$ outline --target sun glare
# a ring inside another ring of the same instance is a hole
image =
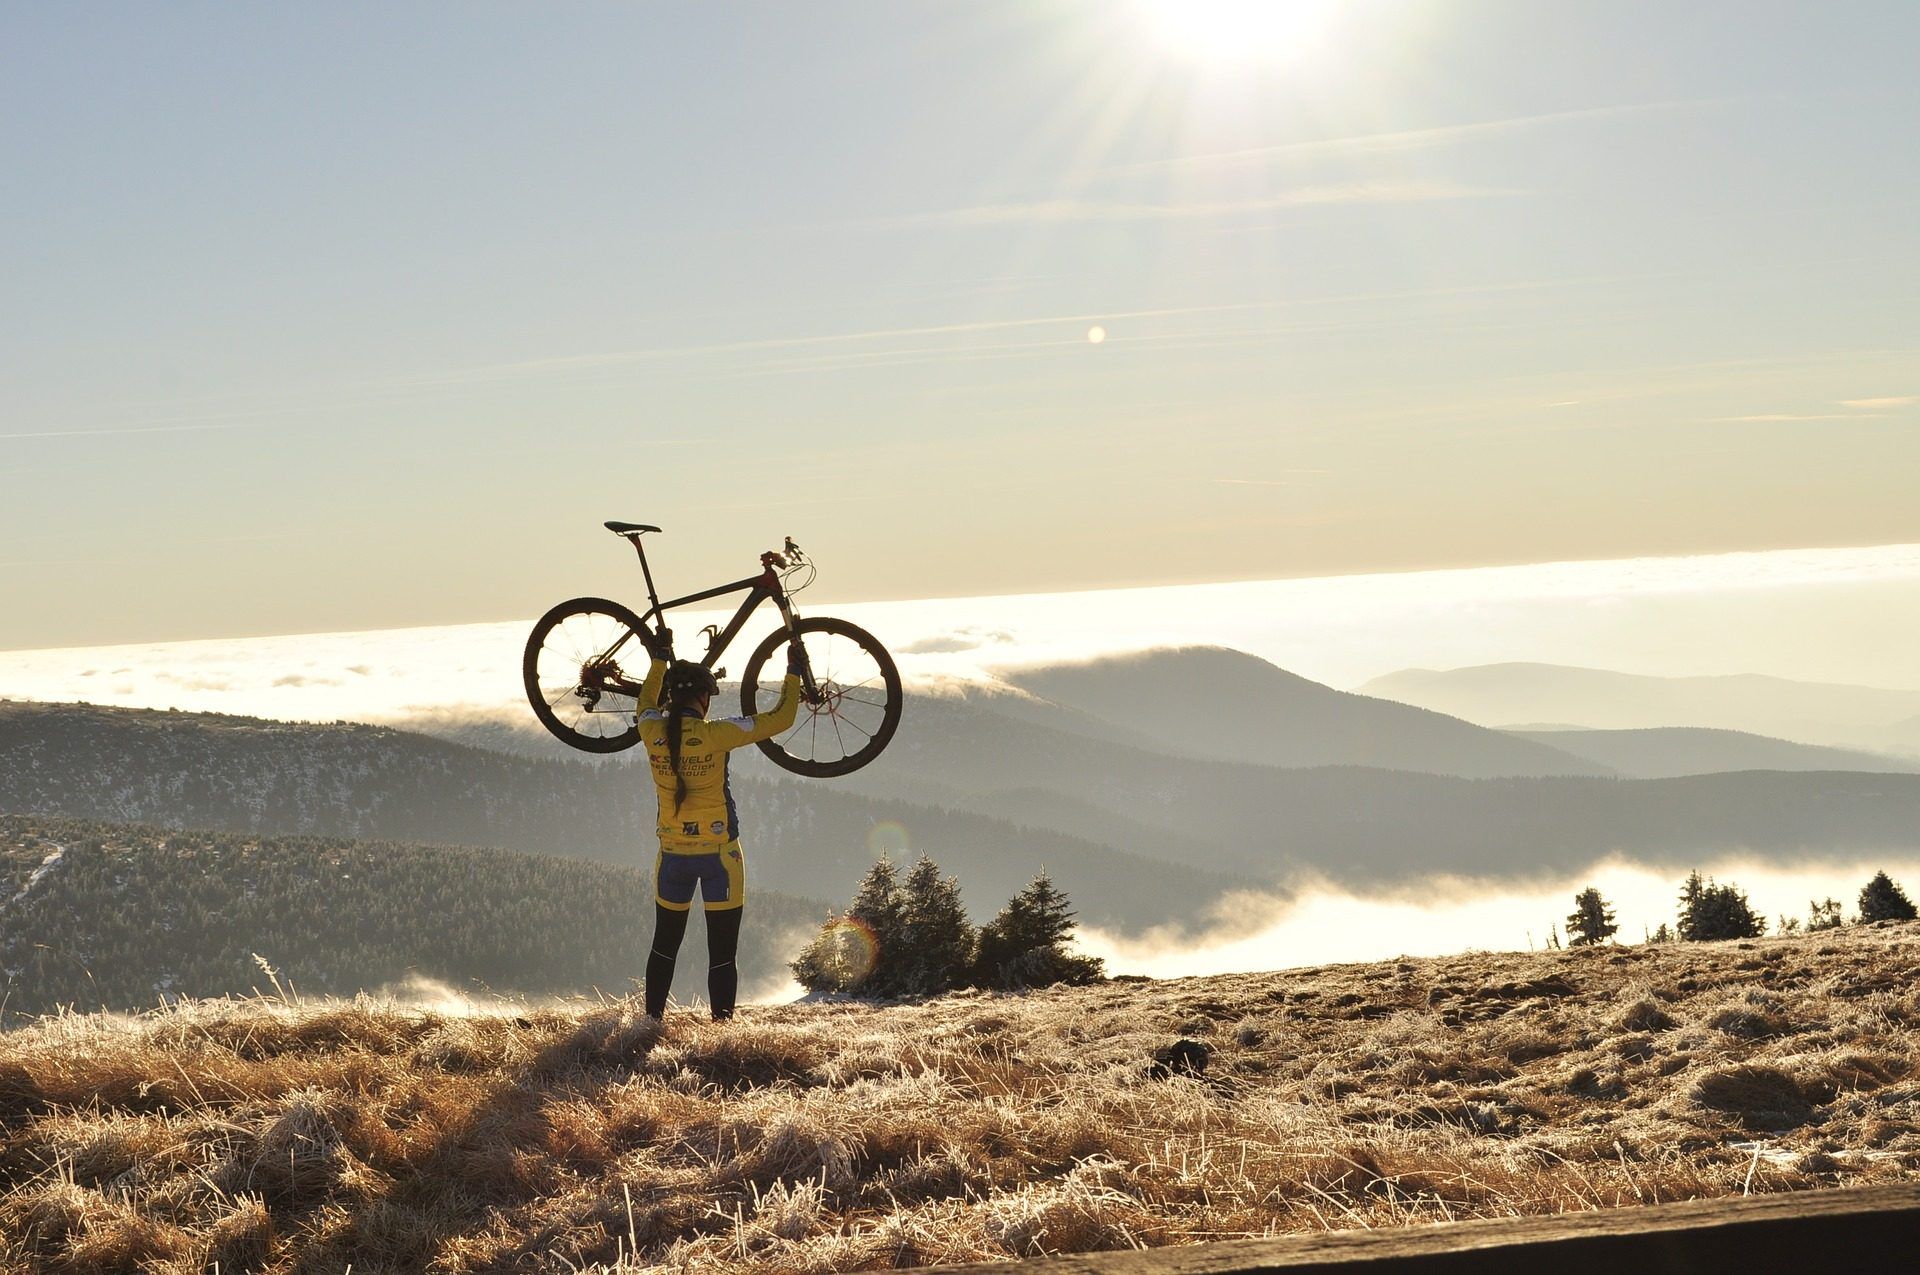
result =
[[[1193,59],[1211,63],[1280,63],[1301,60],[1318,47],[1338,0],[1140,0],[1154,35],[1168,48]]]

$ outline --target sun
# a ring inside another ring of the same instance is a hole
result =
[[[1275,64],[1295,62],[1310,56],[1319,44],[1341,0],[1138,0],[1152,33],[1167,49],[1194,60],[1208,63]]]

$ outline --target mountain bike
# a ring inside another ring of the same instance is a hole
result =
[[[667,611],[735,593],[747,594],[725,626],[707,625],[702,632],[707,648],[699,661],[721,679],[726,671],[715,665],[761,603],[772,601],[782,623],[753,651],[738,681],[741,710],[746,716],[772,708],[779,700],[788,643],[799,642],[803,704],[792,729],[756,745],[776,764],[798,774],[823,777],[847,774],[873,761],[891,740],[901,718],[902,688],[893,658],[871,634],[844,619],[797,616],[791,597],[814,581],[815,565],[788,536],[782,549],[763,553],[758,575],[663,602],[659,599],[641,538],[659,527],[609,520],[605,528],[630,542],[638,555],[651,606],[644,616],[609,598],[581,597],[557,604],[537,621],[525,647],[522,678],[535,715],[562,743],[589,753],[613,753],[639,742],[638,712],[639,677],[622,671],[622,661],[643,669],[655,653],[672,660],[673,637],[664,617]]]

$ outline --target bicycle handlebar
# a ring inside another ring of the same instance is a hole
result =
[[[806,560],[800,549],[791,536],[786,536],[782,550],[764,552],[760,559],[763,567],[771,569],[784,569],[802,564]]]

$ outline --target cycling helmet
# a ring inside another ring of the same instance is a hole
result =
[[[663,682],[663,696],[668,702],[685,704],[704,696],[710,697],[718,693],[718,684],[711,670],[704,665],[694,661],[675,661],[666,671]]]

